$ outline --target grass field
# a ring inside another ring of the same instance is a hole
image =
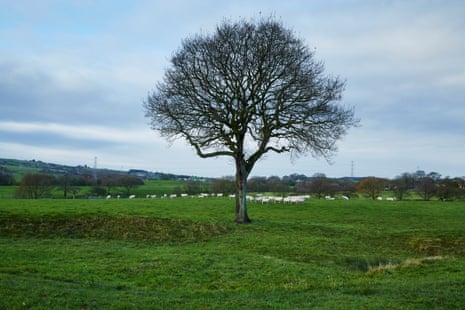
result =
[[[160,197],[165,194],[169,195],[180,191],[185,192],[186,183],[185,181],[173,180],[145,180],[143,185],[132,188],[130,194],[134,194],[138,197],[146,197],[146,195],[156,195]],[[15,192],[19,186],[0,186],[0,199],[11,198],[15,198]],[[77,194],[78,198],[86,198],[91,195],[92,186],[81,186],[80,190]],[[63,199],[63,189],[56,187],[52,193],[52,198]],[[118,192],[124,196],[124,189],[120,188],[112,188],[112,194],[114,198],[116,192]],[[208,191],[208,183],[198,183],[201,185],[200,190],[206,192]]]
[[[17,188],[17,186],[0,186],[0,199],[11,198],[15,197],[14,196],[14,194]]]
[[[84,309],[133,309],[150,308],[179,309],[265,309],[273,308],[284,309],[346,309],[377,308],[398,309],[465,308],[465,203],[362,201],[322,201],[310,200],[301,205],[249,204],[249,214],[254,222],[249,225],[235,225],[233,201],[226,198],[186,199],[86,200],[16,200],[4,199],[0,201],[0,309]]]

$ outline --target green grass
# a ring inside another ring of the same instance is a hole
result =
[[[146,197],[146,195],[156,195],[160,197],[165,194],[169,195],[174,193],[177,191],[185,192],[186,181],[172,180],[145,180],[143,185],[131,189],[130,194],[134,194],[138,197]],[[0,186],[0,199],[10,198],[14,198],[16,190],[19,186]],[[80,190],[77,194],[78,198],[86,198],[91,195],[92,186],[80,186]],[[52,198],[63,199],[63,190],[59,187],[55,187],[52,193]],[[124,196],[126,191],[120,187],[111,189],[113,197],[117,192]],[[207,183],[198,183],[202,186],[200,190],[207,192],[209,184]],[[71,193],[67,195],[71,197]]]
[[[170,194],[174,193],[178,190],[185,193],[186,181],[172,180],[145,180],[143,185],[137,187],[132,190],[131,193],[136,195],[139,197],[144,197],[148,194],[149,195],[156,195],[161,196],[165,194],[169,195]],[[202,191],[208,192],[209,183],[205,183],[199,182]]]
[[[184,309],[247,308],[307,309],[311,308],[334,309],[386,308],[390,309],[465,308],[465,207],[463,203],[358,201],[309,201],[302,205],[249,204],[249,213],[254,222],[249,225],[233,224],[234,212],[233,200],[216,198],[202,199],[182,199],[90,200],[0,200],[0,309],[91,308],[139,309],[146,308]]]
[[[14,196],[14,194],[17,188],[17,186],[0,186],[0,199],[11,198],[15,197]]]

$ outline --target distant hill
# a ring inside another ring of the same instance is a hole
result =
[[[91,175],[98,174],[96,175],[119,174],[127,174],[127,172],[115,170],[103,169],[94,169],[86,165],[72,166],[44,162],[39,160],[28,160],[6,159],[0,159],[0,166],[3,170],[13,174],[16,179],[20,179],[24,174],[31,173],[43,173],[57,176],[68,175],[83,175],[87,174]]]
[[[105,169],[95,169],[86,165],[71,166],[45,162],[37,160],[0,159],[0,172],[13,175],[16,180],[20,180],[24,174],[31,173],[43,173],[58,176],[68,175],[73,176],[91,175],[100,178],[105,176],[118,174],[123,175],[128,175],[126,174],[137,176],[143,179],[156,179],[169,180],[190,179],[194,178],[190,176],[169,174],[156,172],[152,172],[144,170],[132,169],[128,171]]]
[[[12,175],[16,181],[21,180],[22,176],[28,173],[43,173],[58,176],[68,175],[71,176],[90,176],[100,178],[111,175],[133,175],[145,180],[185,180],[210,181],[214,179],[203,177],[156,172],[138,169],[131,169],[127,171],[108,169],[95,169],[86,165],[71,166],[53,163],[49,163],[38,160],[30,160],[4,159],[0,158],[0,173],[5,174]],[[283,182],[291,184],[296,182],[308,180],[313,178],[300,174],[292,174],[282,178]],[[346,179],[356,183],[365,177],[343,177],[330,179]]]

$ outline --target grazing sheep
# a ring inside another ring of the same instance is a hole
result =
[[[349,197],[344,195],[342,197],[343,200],[349,200]]]
[[[106,199],[110,199],[111,197],[111,195],[107,195],[106,198]]]
[[[136,198],[136,195],[131,195],[130,194],[129,199],[133,199]]]
[[[261,197],[257,197],[255,200],[258,202],[261,202],[262,204],[267,203],[270,201],[270,197],[264,196],[259,196]]]
[[[289,196],[285,198],[284,197],[283,201],[289,203],[301,203],[305,202],[306,198],[307,200],[309,196]]]

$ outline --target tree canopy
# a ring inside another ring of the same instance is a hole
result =
[[[198,34],[184,40],[171,59],[171,63],[164,76],[144,103],[146,114],[151,120],[151,127],[169,139],[183,138],[188,141],[200,157],[231,156],[236,163],[236,222],[249,222],[246,206],[246,180],[258,160],[267,152],[283,153],[288,151],[293,155],[308,153],[328,158],[336,149],[336,143],[356,121],[353,109],[339,104],[345,84],[340,78],[325,75],[323,63],[314,59],[314,52],[290,30],[285,28],[281,23],[270,18],[257,21],[222,22],[212,34]]]

